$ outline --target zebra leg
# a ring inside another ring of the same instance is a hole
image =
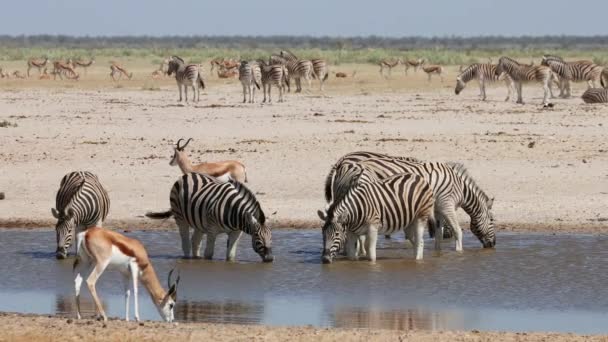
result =
[[[366,245],[366,235],[361,235],[358,237],[357,254],[360,257],[364,257],[367,255],[367,251],[365,247]]]
[[[176,218],[176,223],[178,227],[182,243],[182,248],[184,256],[184,258],[190,258],[191,256],[191,248],[190,231],[190,227],[185,221],[177,220]]]
[[[247,99],[246,95],[247,97],[246,85],[244,84],[242,84],[243,92],[243,99],[242,103],[246,103],[246,97]]]
[[[516,103],[521,104],[523,104],[522,93],[522,83],[520,82],[519,81],[516,85],[517,96],[517,100]]]
[[[192,92],[193,102],[198,102],[198,101],[196,97],[196,85],[192,85]]]
[[[371,223],[368,229],[366,240],[366,245],[368,260],[371,261],[375,261],[376,259],[376,248],[378,233],[378,229],[376,225],[372,224]]]
[[[262,103],[265,103],[267,101],[266,94],[266,84],[263,84],[263,94],[264,94]]]
[[[297,78],[295,79],[296,83],[296,91],[294,92],[299,93],[302,91],[301,84],[301,78]]]
[[[184,92],[185,102],[188,103],[188,86],[184,84],[183,89],[184,87]]]
[[[436,224],[434,234],[435,246],[435,250],[438,251],[441,249],[441,244],[443,240],[443,226],[444,222],[443,217],[440,213],[435,213],[436,220]],[[432,228],[433,227],[429,227],[429,232]]]
[[[456,242],[456,251],[461,252],[463,249],[462,243],[463,235],[462,230],[460,227],[457,219],[455,210],[450,209],[448,212],[444,212],[444,217],[447,223],[452,229],[454,233],[454,237]]]
[[[415,229],[414,236],[415,244],[414,242],[414,247],[415,259],[417,260],[421,260],[423,259],[423,255],[424,239],[423,240],[424,225],[423,221],[420,219],[416,219],[415,225],[414,228]]]
[[[271,93],[272,85],[269,85],[268,90],[268,103],[271,103],[272,99],[271,101]]]
[[[200,258],[200,249],[202,244],[202,240],[204,235],[204,231],[195,228],[192,237],[191,241],[192,245],[192,252],[193,258]]]
[[[354,261],[358,259],[357,256],[357,246],[359,243],[359,237],[355,234],[349,231],[347,232],[346,241],[346,254],[349,260],[350,260]]]
[[[228,234],[228,241],[226,255],[226,260],[229,261],[235,261],[236,251],[238,243],[239,240],[242,235],[242,231],[241,230],[237,230],[232,232]]]
[[[217,235],[213,233],[209,232],[207,234],[206,245],[204,253],[204,258],[208,260],[212,260],[214,252],[214,248],[216,237]]]
[[[545,82],[543,85],[544,94],[543,103],[543,104],[547,104],[548,103],[548,99],[551,92],[550,86],[550,82]]]
[[[179,97],[179,102],[182,102],[182,88],[181,84],[178,83]]]

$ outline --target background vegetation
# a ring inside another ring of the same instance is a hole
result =
[[[375,63],[384,58],[394,57],[411,58],[425,58],[433,63],[448,65],[457,65],[483,61],[487,61],[489,57],[507,55],[515,58],[537,60],[543,54],[554,54],[569,58],[589,58],[602,65],[608,65],[608,36],[580,37],[572,36],[520,37],[472,37],[468,38],[454,37],[433,38],[415,37],[394,38],[376,37],[297,37],[285,36],[263,37],[234,36],[228,37],[185,36],[169,37],[80,37],[41,35],[39,36],[0,36],[0,59],[5,61],[24,60],[31,57],[47,56],[51,59],[82,57],[87,58],[91,56],[149,58],[154,65],[168,55],[177,54],[193,62],[202,62],[215,57],[229,57],[247,59],[267,57],[269,53],[277,52],[281,49],[289,49],[302,58],[318,57],[327,59],[331,64],[352,63]]]

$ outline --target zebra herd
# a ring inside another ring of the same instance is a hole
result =
[[[343,249],[352,261],[364,256],[371,261],[376,260],[376,246],[378,234],[390,235],[402,230],[414,247],[415,259],[422,259],[424,226],[428,228],[430,236],[435,239],[435,248],[440,249],[445,227],[455,239],[456,251],[462,251],[462,232],[456,216],[457,209],[462,208],[471,218],[471,230],[485,248],[493,248],[496,243],[493,218],[491,211],[493,200],[476,183],[462,164],[450,162],[426,162],[414,158],[398,157],[372,152],[353,152],[342,157],[332,166],[325,182],[326,208],[317,212],[323,223],[322,261],[329,264]],[[145,215],[152,219],[174,218],[180,234],[182,251],[185,258],[199,258],[203,238],[206,234],[206,245],[203,258],[213,259],[216,237],[221,234],[228,234],[227,261],[235,261],[238,241],[244,233],[251,236],[253,250],[266,262],[273,262],[271,230],[267,224],[266,216],[254,193],[242,183],[231,178],[227,180],[201,173],[189,172],[182,175],[172,186],[169,197],[170,209],[162,212],[150,212]],[[94,226],[100,227],[108,215],[110,200],[97,176],[89,172],[71,172],[63,177],[56,198],[56,207],[51,210],[57,221],[56,229],[57,241],[56,257],[62,259],[66,257],[75,234]]]
[[[551,84],[555,83],[560,91],[559,97],[566,98],[571,97],[571,82],[587,82],[589,89],[581,96],[585,103],[608,103],[608,71],[588,60],[582,60],[570,62],[564,61],[561,57],[549,55],[543,55],[540,65],[532,65],[522,64],[508,57],[504,56],[499,59],[498,64],[473,64],[461,71],[456,80],[455,94],[458,95],[465,87],[468,82],[474,79],[478,81],[480,88],[480,96],[482,100],[486,100],[485,86],[487,82],[504,81],[509,91],[505,101],[509,101],[514,88],[517,94],[516,103],[523,103],[522,88],[523,83],[540,83],[544,91],[543,104],[547,104],[549,96],[554,98]],[[597,89],[598,82],[603,88]]]

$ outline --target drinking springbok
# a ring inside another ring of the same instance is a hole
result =
[[[180,146],[180,142],[184,140],[183,138],[178,140],[174,149],[174,154],[170,164],[172,166],[178,165],[182,172],[185,174],[192,172],[206,174],[225,182],[231,179],[237,180],[239,183],[247,182],[247,176],[245,166],[241,163],[235,160],[231,160],[216,162],[206,162],[195,165],[193,165],[184,150],[189,143],[193,139],[189,138],[184,145]]]
[[[86,282],[96,305],[96,312],[107,322],[107,317],[96,291],[95,284],[107,267],[115,268],[122,273],[124,282],[125,296],[125,320],[129,321],[130,280],[133,288],[135,320],[139,322],[138,293],[138,279],[142,282],[161,316],[166,321],[171,323],[174,319],[174,309],[180,277],[178,275],[175,282],[171,285],[171,275],[173,270],[168,273],[168,292],[161,285],[144,246],[138,240],[130,238],[118,233],[98,227],[93,227],[77,235],[78,253],[73,267],[76,273],[75,282],[75,289],[77,312],[77,318],[81,319],[80,306],[80,290],[83,279],[83,272],[85,272]]]

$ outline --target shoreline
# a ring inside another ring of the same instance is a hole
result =
[[[2,332],[2,340],[17,341],[55,341],[59,339],[63,341],[81,341],[84,336],[90,341],[134,341],[138,340],[155,341],[165,341],[169,338],[179,340],[201,340],[205,339],[235,341],[308,341],[312,339],[319,341],[369,340],[386,341],[519,341],[543,341],[550,340],[555,342],[570,341],[606,341],[608,335],[584,335],[569,333],[524,332],[460,331],[393,330],[340,328],[318,328],[310,326],[295,326],[279,327],[259,325],[226,324],[208,323],[169,323],[150,321],[128,322],[111,319],[106,323],[89,319],[76,320],[72,317],[62,316],[0,312],[0,328]]]

